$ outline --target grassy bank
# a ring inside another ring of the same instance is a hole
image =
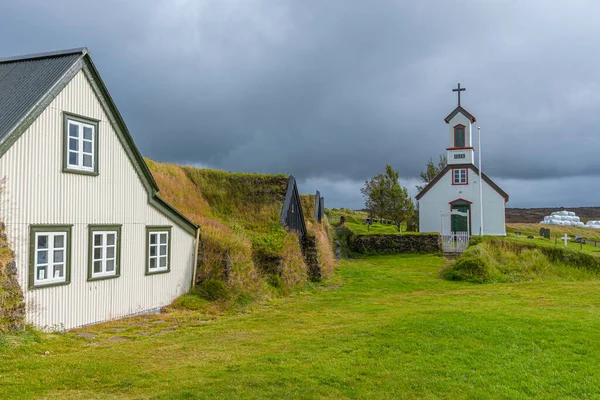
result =
[[[297,235],[282,228],[279,221],[289,176],[240,173],[236,173],[157,163],[151,160],[146,161],[161,190],[160,195],[190,219],[201,226],[201,266],[198,270],[199,287],[191,294],[218,301],[226,308],[234,303],[243,304],[277,295],[286,295],[304,287],[307,282],[307,271]],[[319,224],[310,229],[311,234],[321,237],[327,228]],[[320,252],[334,254],[328,240],[321,240]],[[332,273],[334,266],[332,262],[325,267],[325,278]],[[334,259],[325,253],[322,258],[326,262]],[[195,300],[184,297],[183,302]]]
[[[444,277],[451,280],[460,280],[483,283],[506,282],[517,282],[543,280],[556,280],[575,281],[596,280],[600,278],[600,258],[597,253],[576,249],[562,245],[555,246],[553,242],[546,239],[529,239],[517,237],[498,238],[494,237],[472,238],[470,247],[444,271]]]
[[[39,398],[154,398],[159,399],[232,398],[487,399],[564,399],[595,398],[600,392],[600,296],[600,282],[594,279],[581,282],[550,281],[487,285],[439,280],[439,271],[445,264],[443,257],[404,255],[373,257],[343,262],[334,282],[294,296],[257,305],[243,313],[229,313],[214,320],[202,312],[180,311],[106,324],[64,334],[44,334],[40,342],[14,348],[0,348],[0,398],[20,399]]]

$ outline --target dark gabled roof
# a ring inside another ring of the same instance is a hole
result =
[[[177,222],[182,228],[191,233],[195,233],[198,227],[163,200],[157,195],[159,188],[135,144],[126,126],[124,121],[101,78],[86,48],[74,49],[4,58],[0,58],[0,158],[34,121],[80,70],[84,70],[91,86],[97,94],[114,127],[149,196],[149,203],[169,218]]]
[[[447,124],[456,114],[460,113],[467,117],[471,122],[472,123],[476,122],[476,118],[474,116],[461,106],[457,106],[444,120]]]
[[[434,179],[433,179],[417,194],[416,199],[419,200],[451,169],[464,168],[468,168],[474,171],[479,176],[479,170],[475,165],[471,164],[455,164],[453,165],[448,165],[438,173]],[[505,199],[505,203],[509,201],[509,195],[505,192],[493,181],[484,173],[482,175],[484,181],[489,185]]]
[[[37,103],[41,100],[74,64],[81,57],[88,51],[83,48],[79,48],[59,52],[35,54],[17,57],[0,58],[0,143],[22,121]]]

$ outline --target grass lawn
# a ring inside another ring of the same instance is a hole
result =
[[[506,223],[507,233],[522,232],[523,235],[532,235],[539,236],[539,232],[540,228],[546,228],[550,229],[552,238],[555,236],[562,237],[565,233],[572,238],[577,235],[580,235],[584,238],[590,240],[596,240],[600,242],[600,229],[564,226],[556,225],[545,225],[533,223]]]
[[[395,225],[387,224],[383,224],[376,222],[369,226],[365,223],[368,216],[367,212],[349,210],[347,209],[334,209],[328,211],[328,217],[330,218],[332,225],[338,225],[341,216],[345,216],[346,221],[344,225],[354,233],[363,235],[368,234],[400,234],[404,232],[406,228],[406,224],[402,224],[402,232],[399,232]]]
[[[42,335],[41,342],[0,348],[0,398],[20,399],[39,398],[147,398],[170,399],[214,398],[374,398],[444,399],[599,398],[600,390],[600,280],[577,282],[532,282],[516,284],[473,284],[440,280],[438,271],[446,264],[444,259],[434,256],[410,255],[373,257],[343,262],[332,282],[292,297],[269,302],[240,313],[231,313],[211,320],[198,311],[181,311],[114,322],[63,334]],[[82,332],[98,336],[87,338],[79,336]]]
[[[548,239],[541,237],[537,236],[533,239],[528,239],[526,234],[520,235],[516,235],[508,232],[507,238],[514,241],[524,242],[522,243],[532,242],[540,244],[563,247],[565,246],[564,241],[559,238],[555,240],[555,238]],[[573,236],[570,236],[571,239],[567,242],[567,247],[577,250],[581,250],[585,252],[591,253],[595,255],[600,256],[600,247],[597,247],[592,244],[586,244],[578,243],[573,240]],[[600,239],[597,244],[600,246]]]

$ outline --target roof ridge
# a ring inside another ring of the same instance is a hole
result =
[[[17,56],[6,57],[0,58],[0,63],[5,63],[10,62],[30,60],[35,59],[46,58],[50,58],[54,57],[67,55],[80,53],[84,55],[88,53],[87,47],[81,47],[77,48],[67,49],[49,52],[35,53]]]

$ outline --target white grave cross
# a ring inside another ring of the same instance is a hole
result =
[[[566,233],[565,233],[564,237],[560,239],[563,240],[564,240],[565,244],[566,247],[568,244],[568,240],[570,240],[570,239]]]

